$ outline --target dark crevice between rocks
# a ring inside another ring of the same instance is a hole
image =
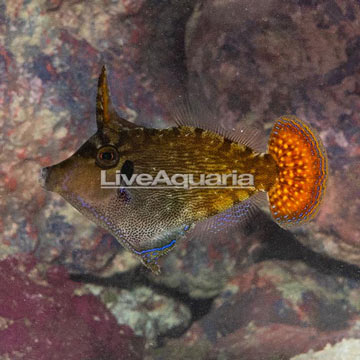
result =
[[[188,73],[187,72],[185,46],[185,38],[186,24],[193,11],[196,1],[192,0],[148,0],[144,5],[141,11],[149,27],[149,39],[147,40],[148,46],[144,46],[142,52],[142,59],[141,63],[146,67],[156,80],[158,87],[161,96],[167,97],[167,88],[180,94],[183,92],[186,86]],[[166,93],[162,96],[161,89]]]
[[[138,286],[145,286],[152,289],[157,293],[172,298],[188,307],[191,313],[191,319],[187,328],[176,329],[176,328],[166,334],[166,336],[159,336],[158,341],[158,346],[161,346],[164,342],[165,338],[174,337],[178,337],[187,331],[187,330],[192,324],[194,322],[200,319],[210,311],[214,298],[202,299],[196,299],[192,298],[187,294],[160,284],[155,283],[148,278],[143,267],[141,266],[121,274],[116,274],[110,277],[106,278],[99,277],[91,274],[74,274],[70,275],[70,279],[76,282],[87,283],[97,285],[104,287],[113,287],[130,290]]]

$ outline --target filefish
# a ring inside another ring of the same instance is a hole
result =
[[[160,270],[158,259],[170,251],[180,239],[195,235],[199,238],[218,233],[250,219],[261,194],[265,196],[274,221],[286,228],[307,222],[315,216],[325,192],[328,174],[327,156],[320,139],[311,127],[294,116],[282,116],[274,123],[266,149],[260,144],[258,135],[249,129],[235,130],[226,130],[216,125],[219,119],[213,118],[210,122],[211,114],[199,106],[193,106],[186,100],[182,106],[174,106],[173,116],[176,126],[163,129],[157,129],[136,125],[119,116],[112,105],[104,66],[98,81],[96,105],[97,132],[92,136],[69,158],[53,166],[42,168],[41,181],[44,188],[59,194],[82,214],[109,232],[126,248],[138,257],[144,265],[157,274]],[[245,174],[253,176],[247,186],[215,186],[196,186],[192,188],[181,186],[127,187],[122,180],[121,186],[101,187],[102,180],[112,184],[119,174],[125,175],[128,180],[136,174],[143,174],[155,178],[160,171],[165,172],[170,178],[179,174],[191,174],[195,177],[216,174]]]

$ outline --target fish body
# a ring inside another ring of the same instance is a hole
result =
[[[189,123],[165,129],[154,129],[137,126],[119,117],[112,106],[108,89],[105,68],[103,70],[98,83],[97,114],[98,131],[72,156],[59,164],[43,169],[42,176],[45,189],[58,193],[84,215],[107,230],[127,248],[140,258],[145,265],[155,272],[159,271],[158,258],[172,249],[180,237],[186,236],[186,232],[197,224],[213,218],[219,224],[217,216],[226,213],[228,217],[245,216],[256,193],[268,193],[271,212],[280,225],[286,226],[308,220],[314,216],[325,190],[327,175],[327,164],[326,155],[320,141],[309,127],[295,117],[283,117],[276,122],[269,141],[267,152],[261,152],[252,148],[246,137],[235,132],[217,131]],[[160,185],[144,187],[111,186],[104,188],[100,186],[105,176],[107,184],[114,184],[122,173],[129,179],[142,173],[146,179],[155,179],[160,172],[167,175],[169,179],[175,177],[179,186],[170,186],[164,181]],[[245,186],[237,186],[238,174],[246,174],[250,180]],[[210,186],[197,187],[200,176],[210,176]],[[184,186],[184,174],[191,174],[194,186]],[[227,175],[225,186],[217,186],[221,175]],[[229,180],[236,180],[232,184],[228,186]],[[235,216],[232,209],[238,209]]]

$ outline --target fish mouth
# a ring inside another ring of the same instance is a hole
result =
[[[40,186],[45,189],[47,189],[46,184],[48,178],[51,171],[50,167],[45,167],[40,170],[39,179]]]

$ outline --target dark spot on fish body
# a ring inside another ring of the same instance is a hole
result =
[[[173,134],[175,137],[180,135],[180,129],[179,131],[178,127],[174,127],[172,128],[171,129],[171,130]]]
[[[126,160],[123,164],[121,168],[120,173],[126,175],[127,178],[130,179],[134,172],[134,163],[132,161],[128,160]]]
[[[203,129],[199,128],[194,128],[194,132],[197,137],[201,137],[204,131]]]
[[[226,138],[225,138],[222,145],[220,146],[219,151],[226,152],[226,153],[231,151],[231,144],[234,143],[230,140]]]
[[[146,142],[150,142],[154,136],[154,135],[158,134],[159,131],[157,129],[151,128],[145,128],[144,131],[144,141]]]

